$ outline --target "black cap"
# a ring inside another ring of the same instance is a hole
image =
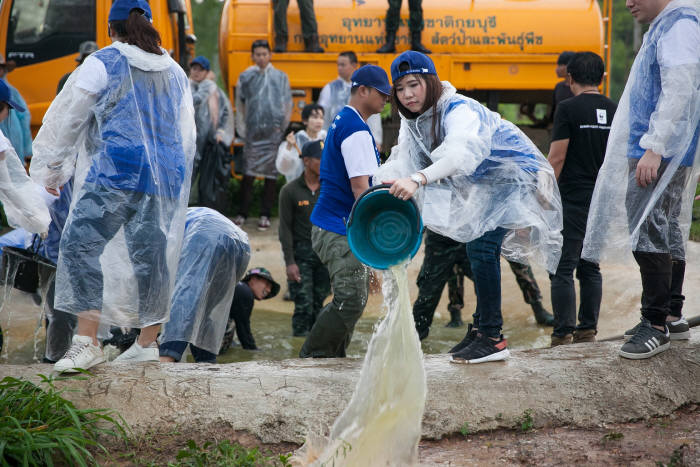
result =
[[[302,146],[302,150],[300,156],[302,158],[306,157],[313,158],[321,159],[322,154],[324,145],[324,142],[321,140],[316,140],[318,141],[308,142]]]
[[[273,278],[270,272],[266,268],[260,267],[250,269],[242,280],[244,282],[248,282],[252,276],[257,276],[264,279],[269,281],[271,285],[271,292],[264,298],[267,299],[272,298],[278,294],[280,290],[280,286]]]

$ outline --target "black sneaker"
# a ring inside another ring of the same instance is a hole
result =
[[[501,334],[499,341],[495,341],[484,335],[478,334],[475,340],[467,347],[453,354],[450,362],[462,364],[470,363],[472,364],[504,360],[508,358],[510,354],[507,348],[507,342]]]
[[[477,330],[473,329],[473,325],[469,323],[467,332],[464,338],[456,345],[449,350],[448,353],[451,354],[455,353],[469,346],[473,342],[477,335]]]
[[[630,359],[645,359],[664,351],[668,349],[670,345],[670,338],[668,329],[664,332],[653,327],[649,321],[643,318],[641,323],[637,327],[637,331],[620,349],[619,356]]]
[[[687,320],[681,317],[679,320],[673,321],[667,321],[666,325],[668,329],[670,337],[670,340],[686,340],[690,339],[690,329]]]
[[[667,321],[666,323],[670,336],[670,340],[688,340],[690,337],[690,329],[687,320],[681,317],[679,320],[673,321]],[[641,322],[634,327],[626,331],[623,336],[625,341],[629,340],[637,331],[641,324]]]

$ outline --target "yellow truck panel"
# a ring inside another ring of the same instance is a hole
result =
[[[458,89],[482,96],[495,90],[502,102],[551,102],[551,91],[558,80],[554,72],[557,56],[563,51],[593,51],[607,59],[606,32],[609,16],[603,17],[597,0],[423,0],[424,30],[422,36],[423,44],[430,49],[440,77],[453,83]],[[310,102],[322,86],[337,77],[335,61],[338,53],[347,50],[355,50],[361,63],[381,65],[388,73],[394,54],[378,54],[374,51],[384,43],[387,0],[327,0],[314,2],[320,42],[327,52],[323,54],[304,53],[297,0],[291,0],[288,12],[289,42],[288,53],[272,55],[273,65],[288,74],[297,99],[296,112],[306,102]],[[220,27],[220,61],[224,80],[231,95],[238,75],[253,63],[250,54],[250,44],[257,39],[266,39],[274,46],[273,14],[270,1],[265,0],[226,0]],[[397,51],[409,49],[408,8],[406,0],[402,5],[400,25],[397,37]]]

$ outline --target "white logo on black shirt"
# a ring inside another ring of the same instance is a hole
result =
[[[597,117],[597,123],[603,125],[607,124],[607,113],[605,109],[596,109]]]

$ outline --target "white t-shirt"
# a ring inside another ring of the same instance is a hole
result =
[[[357,131],[345,139],[341,144],[341,151],[349,178],[361,176],[372,176],[378,168],[377,158],[371,134],[367,131]],[[361,120],[362,118],[358,111],[348,104],[348,107],[354,111]]]
[[[78,87],[92,94],[97,94],[108,86],[108,76],[103,62],[90,54],[85,60],[82,65],[78,68],[78,73],[75,84]]]

